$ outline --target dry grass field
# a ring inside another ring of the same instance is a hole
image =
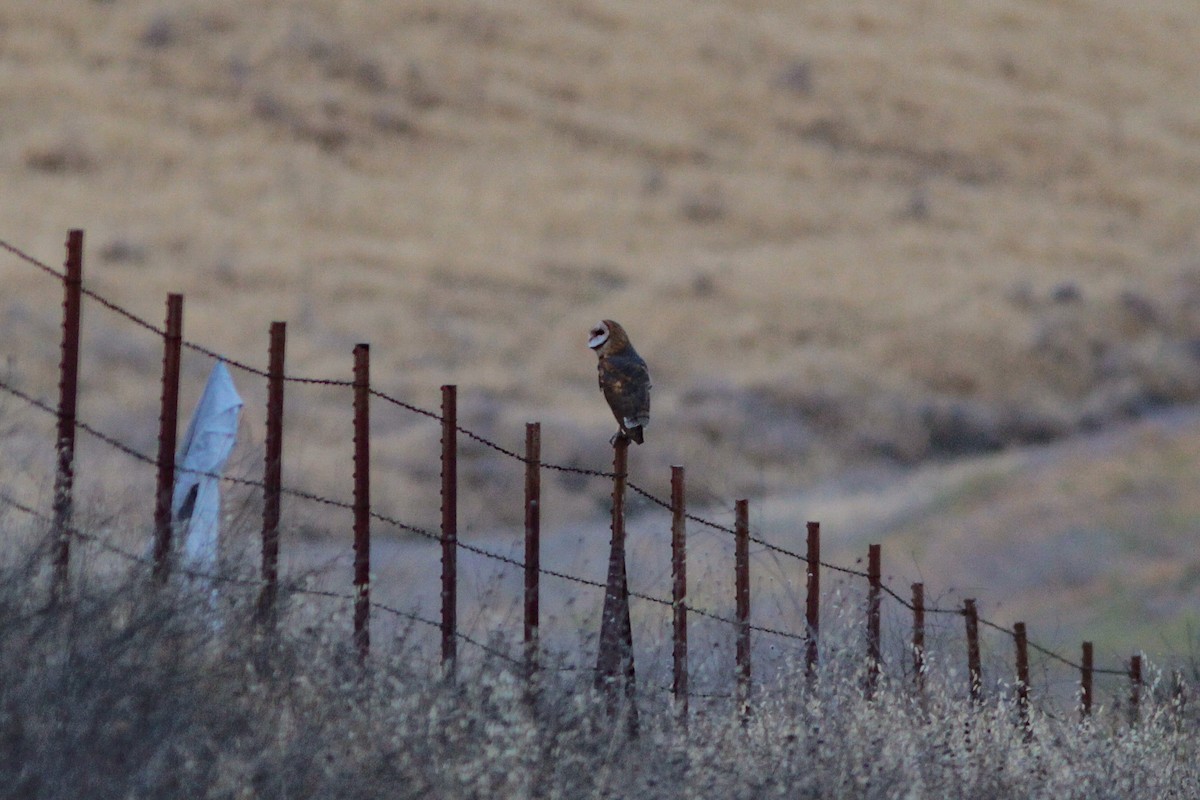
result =
[[[585,332],[601,316],[623,321],[655,376],[654,422],[632,465],[656,489],[665,486],[667,464],[685,463],[697,498],[773,497],[862,468],[901,467],[1061,439],[1200,398],[1200,104],[1198,96],[1200,9],[1186,0],[1133,5],[1112,0],[1023,0],[538,2],[312,0],[7,2],[0,10],[0,237],[57,264],[67,227],[85,227],[88,284],[145,317],[160,320],[166,291],[186,293],[186,337],[263,366],[269,321],[289,320],[289,372],[348,379],[354,342],[370,341],[377,387],[432,409],[441,383],[459,383],[462,423],[515,447],[529,418],[546,423],[546,458],[596,468],[606,465],[611,419],[598,394]],[[92,303],[85,308],[84,416],[149,452],[153,449],[159,344]],[[999,508],[1045,509],[1021,520],[1058,531],[1057,510],[1105,514],[1105,491],[1127,453],[1120,444],[1065,464],[1053,479],[993,482],[976,517],[950,514],[939,523],[1005,551]],[[7,376],[33,393],[54,396],[59,288],[9,256],[0,257],[0,330]],[[376,405],[374,449],[383,507],[425,525],[436,518],[436,429],[397,410]],[[307,388],[289,395],[288,478],[313,489],[348,495],[349,396]],[[1177,521],[1156,537],[1193,535],[1199,512],[1178,500],[1195,461],[1146,457],[1128,480],[1150,487],[1134,498]],[[502,521],[516,518],[517,471],[467,449],[468,524],[485,531],[503,498]],[[558,483],[549,513],[565,520],[597,511],[607,487]],[[1183,571],[1178,596],[1195,598],[1195,562],[1169,546],[1150,555]],[[262,391],[246,380],[246,443],[262,444]],[[974,549],[916,545],[930,565],[952,551],[959,563],[990,563]],[[207,364],[189,354],[185,405],[197,396]],[[1181,423],[1167,439],[1190,455],[1200,431]],[[1072,527],[1088,550],[1092,517]],[[1030,566],[1003,562],[997,582]],[[1120,518],[1135,535],[1149,517]],[[907,543],[936,531],[901,529]]]
[[[920,700],[901,676],[882,681],[872,700],[863,697],[860,642],[824,635],[823,679],[808,685],[799,670],[759,684],[744,717],[728,697],[705,696],[706,686],[694,682],[689,725],[683,728],[668,697],[638,663],[639,737],[627,738],[625,725],[607,715],[589,674],[543,670],[533,692],[505,661],[464,651],[453,681],[445,679],[432,648],[421,647],[407,635],[374,645],[363,665],[348,644],[346,620],[325,603],[283,592],[280,627],[272,633],[254,622],[255,591],[229,586],[215,607],[208,592],[172,582],[152,589],[144,573],[93,574],[79,583],[72,603],[47,606],[27,550],[6,546],[0,565],[0,663],[7,665],[0,689],[0,781],[11,798],[401,798],[636,798],[640,800],[783,797],[972,799],[1194,797],[1200,784],[1200,742],[1195,704],[1180,706],[1161,693],[1145,693],[1135,727],[1104,691],[1090,723],[1081,725],[1070,707],[1046,711],[1039,696],[1023,729],[1010,694],[988,690],[979,705],[967,702],[964,682],[931,675]],[[6,545],[21,527],[5,525]],[[692,661],[713,662],[714,654],[696,653]]]

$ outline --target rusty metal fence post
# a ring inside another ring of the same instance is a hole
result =
[[[1093,643],[1089,641],[1082,642],[1080,713],[1082,722],[1091,716],[1093,699]]]
[[[678,721],[686,727],[688,719],[688,641],[686,595],[687,591],[686,564],[686,530],[685,475],[683,466],[673,465],[671,469],[672,553],[673,664],[673,676],[672,689]]]
[[[1017,677],[1016,689],[1019,717],[1027,736],[1031,733],[1029,710],[1029,676],[1028,645],[1026,625],[1024,622],[1015,622],[1013,631],[1015,644]]]
[[[540,548],[540,461],[541,441],[540,422],[526,423],[525,484],[524,634],[526,677],[532,681],[538,665]]]
[[[277,594],[281,501],[284,384],[284,368],[286,337],[286,322],[276,321],[270,325],[269,343],[268,388],[265,446],[262,528],[261,541],[261,575],[263,582],[258,604],[259,618],[265,621],[273,617]]]
[[[968,669],[970,696],[972,703],[978,703],[981,697],[982,675],[978,631],[978,616],[975,599],[965,599],[964,604],[964,613],[966,629],[968,656]]]
[[[354,494],[353,498],[354,522],[354,583],[355,587],[354,640],[360,660],[365,661],[370,647],[369,620],[370,598],[370,466],[369,411],[370,386],[369,371],[369,344],[361,343],[354,347]]]
[[[157,580],[165,583],[170,569],[172,538],[172,502],[174,486],[183,316],[183,296],[179,294],[168,294],[164,348],[156,494],[154,560],[153,573]]]
[[[923,698],[925,687],[925,621],[924,586],[922,582],[912,583],[913,626],[912,639],[912,649],[914,680],[914,684],[917,691]]]
[[[442,474],[441,496],[442,588],[441,655],[443,668],[449,676],[453,676],[456,668],[457,644],[457,438],[457,418],[456,385],[442,385],[442,425],[441,448]]]
[[[872,699],[877,686],[881,665],[881,544],[870,544],[868,551],[868,594],[867,617],[868,670],[866,680],[866,699]]]
[[[807,525],[807,545],[806,562],[807,580],[806,621],[807,633],[805,662],[807,679],[811,683],[816,677],[818,658],[819,631],[820,575],[820,529],[819,522],[809,521]]]
[[[1130,688],[1129,713],[1129,725],[1134,726],[1138,725],[1140,718],[1140,700],[1143,681],[1142,670],[1142,660],[1141,655],[1133,655],[1130,660],[1129,668]]]
[[[57,423],[57,467],[54,491],[54,548],[53,559],[54,573],[52,596],[54,600],[62,599],[68,590],[71,530],[73,511],[73,486],[81,314],[83,230],[73,229],[67,232],[63,312],[63,333],[61,351],[58,414]]]
[[[748,501],[740,498],[735,505],[735,595],[737,628],[736,651],[736,676],[738,691],[738,701],[744,714],[748,711],[751,683],[751,640],[750,617],[751,610],[749,544]]]

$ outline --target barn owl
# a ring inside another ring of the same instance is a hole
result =
[[[622,326],[611,320],[603,320],[590,330],[588,346],[598,354],[599,385],[619,425],[619,429],[612,442],[620,436],[640,444],[644,441],[643,429],[649,422],[651,385],[648,369],[644,360],[637,354]]]

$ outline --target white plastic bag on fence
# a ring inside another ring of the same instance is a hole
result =
[[[220,483],[218,479],[235,444],[243,403],[223,362],[218,361],[213,368],[192,417],[176,460],[176,476],[172,504],[172,515],[177,531],[183,531],[183,552],[185,565],[207,572],[216,572],[220,523]]]

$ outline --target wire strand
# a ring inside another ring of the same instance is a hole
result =
[[[129,321],[164,338],[165,331],[89,288],[81,288],[82,294]],[[182,340],[183,347],[258,377],[271,377],[267,371],[228,357],[195,342]],[[76,419],[77,427],[125,454],[145,463],[156,464],[156,460]],[[455,430],[472,440],[509,458],[528,464],[530,459],[464,427],[455,425]],[[24,262],[59,280],[64,280],[64,274],[0,238],[0,247]],[[402,409],[438,421],[444,421],[440,414],[406,402],[376,389],[369,389],[370,395]],[[583,476],[610,479],[618,477],[612,472],[538,461],[538,467]],[[282,494],[343,509],[353,509],[352,504],[292,488],[281,488]],[[414,534],[440,541],[442,536],[372,511],[373,518]],[[0,380],[0,389],[56,417],[57,411],[45,403]],[[456,540],[456,545],[460,548],[512,566],[525,568],[521,561]],[[291,383],[341,387],[355,387],[351,380],[284,376],[284,380]],[[247,486],[266,488],[260,481],[202,471],[176,468],[181,471]],[[773,552],[809,564],[806,556],[752,535],[749,540]],[[634,483],[627,482],[628,489],[650,502],[668,510],[673,509],[669,502]],[[539,573],[580,584],[607,589],[606,584],[542,568]],[[685,514],[685,519],[729,535],[736,535],[735,529],[693,514]],[[867,572],[819,560],[818,566],[838,573],[861,578],[870,578]],[[1078,670],[1082,666],[1036,643],[1028,642],[1028,646],[1052,659]],[[805,640],[807,636],[751,624],[749,629],[791,639]],[[915,610],[913,605],[888,586],[881,583],[880,590],[908,610]],[[733,625],[742,623],[702,609],[685,606],[690,612]],[[923,609],[926,614],[963,614],[963,608],[928,606]],[[638,592],[630,592],[629,596],[666,606],[673,606],[671,601]],[[980,624],[1015,637],[1011,630],[980,617]],[[1093,668],[1094,674],[1125,675],[1126,670]]]

